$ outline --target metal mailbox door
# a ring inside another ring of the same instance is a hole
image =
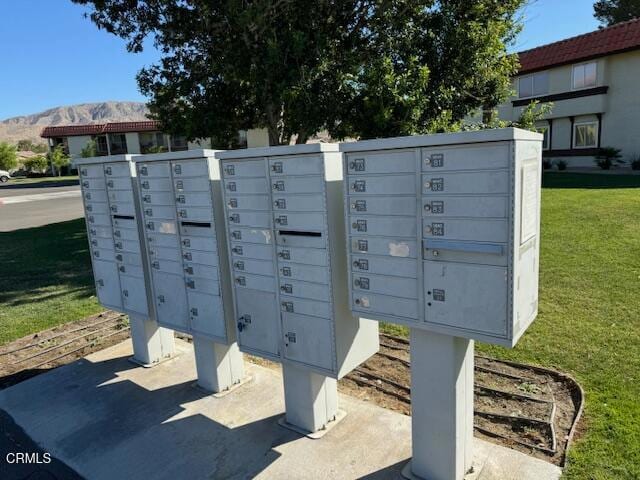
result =
[[[216,267],[184,262],[184,273],[191,276],[200,278],[201,279],[205,279],[219,281],[218,269]]]
[[[89,235],[102,238],[113,239],[112,231],[111,227],[103,226],[94,226],[92,225],[89,229]],[[114,234],[118,231],[114,231],[113,234]],[[113,243],[112,246],[113,248]]]
[[[132,190],[132,181],[130,177],[124,177],[126,178],[119,177],[114,178],[108,178],[106,182],[107,189],[112,190]]]
[[[176,211],[175,207],[171,206],[144,206],[143,211],[145,218],[154,219],[163,219],[176,220]]]
[[[327,250],[323,249],[311,248],[291,247],[277,246],[277,255],[280,260],[289,261],[309,265],[324,266],[328,266]]]
[[[480,242],[492,242],[507,243],[509,238],[508,223],[506,219],[481,219],[477,220],[471,219],[435,219],[425,218],[423,224],[423,234],[424,238],[445,238],[459,240],[466,240]]]
[[[417,270],[416,261],[408,258],[376,257],[365,255],[360,256],[352,255],[351,259],[352,265],[352,271],[359,274],[361,273],[366,274],[366,273],[386,275],[391,273],[395,276],[413,278],[417,278]]]
[[[234,259],[232,266],[234,271],[238,273],[245,273],[269,276],[273,277],[275,272],[273,262],[270,260],[265,261],[243,258],[245,259]]]
[[[228,215],[228,222],[231,227],[236,225],[260,228],[270,228],[270,214],[266,212],[249,212],[243,211],[241,212],[233,212]]]
[[[290,295],[295,297],[326,302],[330,302],[330,290],[328,285],[319,284],[287,279],[288,280],[283,279],[280,284],[281,299],[287,298],[283,295]]]
[[[88,178],[103,178],[104,174],[103,166],[98,164],[96,165],[84,165],[80,167],[80,174],[83,179]]]
[[[225,190],[227,195],[236,193],[255,194],[263,194],[269,192],[268,182],[266,178],[255,178],[233,179],[232,180],[227,178],[225,181]]]
[[[111,226],[111,220],[109,216],[104,214],[91,214],[87,216],[87,221],[92,225]]]
[[[416,151],[410,150],[392,150],[384,152],[376,153],[359,154],[357,153],[347,155],[347,170],[349,174],[366,174],[411,173],[416,171]]]
[[[383,295],[360,292],[354,291],[352,305],[354,311],[362,312],[365,317],[368,312],[375,312],[381,314],[403,317],[407,320],[417,321],[418,315],[418,304],[417,300],[394,297]]]
[[[350,176],[348,180],[348,191],[350,195],[369,194],[392,195],[404,195],[411,194],[415,195],[416,191],[416,180],[415,175],[386,175],[384,176]]]
[[[508,143],[496,143],[495,145],[487,144],[480,146],[466,146],[435,148],[425,148],[422,152],[422,165],[423,171],[452,170],[460,170],[495,169],[508,168],[508,164],[510,156],[510,149]]]
[[[491,218],[507,218],[508,198],[504,196],[430,196],[422,200],[422,211],[424,216],[430,216],[437,217],[441,216],[452,217]]]
[[[170,191],[162,192],[154,192],[150,193],[146,190],[142,195],[142,202],[144,206],[149,205],[158,206],[162,206],[171,207],[175,211],[174,203],[175,199],[174,193]]]
[[[352,216],[350,218],[351,223],[349,227],[352,234],[361,234],[365,233],[369,235],[380,236],[388,236],[415,237],[417,232],[417,223],[415,217],[373,216]]]
[[[418,251],[417,242],[413,240],[394,238],[363,237],[353,236],[350,243],[352,253],[368,253],[372,255],[379,255],[404,258],[417,258],[419,253]]]
[[[416,279],[378,275],[352,274],[352,284],[354,292],[362,292],[366,294],[368,292],[394,296],[397,297],[418,299],[418,287]]]
[[[448,265],[425,260],[424,265],[425,310],[425,321],[502,337],[507,333],[508,284],[507,269],[503,267],[449,263]]]
[[[188,292],[191,291],[195,291],[211,295],[220,295],[220,285],[218,281],[210,279],[193,277],[189,276],[190,277],[185,277],[185,284]]]
[[[210,207],[212,203],[211,193],[207,192],[179,192],[175,197],[175,202],[178,207],[184,206],[199,207]]]
[[[240,240],[243,242],[261,244],[272,244],[273,242],[272,233],[270,229],[246,228],[230,227],[230,240]]]
[[[210,237],[184,236],[183,234],[181,243],[183,247],[197,250],[213,252],[217,251],[216,239],[214,236]]]
[[[117,163],[110,163],[104,164],[104,174],[109,177],[123,177],[129,179],[131,178],[131,166],[129,162],[121,162]]]
[[[181,192],[185,191],[190,192],[198,191],[202,192],[206,192],[210,190],[210,180],[208,176],[201,178],[186,178],[174,179],[175,192]]]
[[[190,317],[191,329],[195,332],[218,337],[226,337],[226,330],[225,321],[221,299],[220,297],[205,294],[189,290],[188,295],[189,313]]]
[[[174,249],[178,249],[178,240],[177,235],[165,234],[147,234],[147,238],[150,248],[159,247],[168,247]]]
[[[349,201],[349,209],[351,214],[366,214],[402,216],[406,216],[415,215],[416,209],[416,200],[415,196],[394,197],[392,196],[360,196],[353,198]]]
[[[105,179],[100,177],[96,178],[85,178],[81,181],[81,185],[84,190],[105,190],[106,186]]]
[[[325,183],[323,176],[317,175],[319,176],[295,177],[290,177],[272,178],[271,187],[274,196],[285,193],[291,194],[324,193]]]
[[[211,207],[178,207],[177,212],[178,217],[183,221],[207,222],[211,222],[213,218]]]
[[[135,216],[135,209],[133,203],[115,202],[111,202],[110,206],[110,210],[112,214],[118,215],[129,216]]]
[[[334,367],[334,359],[335,355],[332,346],[333,335],[331,322],[321,319],[290,313],[282,313],[284,344],[284,358],[332,371]]]
[[[134,204],[133,195],[133,190],[110,190],[108,193],[109,200],[113,202]]]
[[[122,300],[120,290],[120,282],[116,263],[100,261],[94,259],[93,266],[96,289],[97,296],[101,304],[118,309],[122,309]]]
[[[239,288],[253,289],[268,292],[276,292],[276,280],[274,277],[270,277],[258,275],[254,275],[243,273],[234,273],[234,279],[235,285]]]
[[[158,323],[182,331],[186,331],[188,327],[187,316],[187,302],[186,291],[183,277],[154,270],[152,274],[155,293],[155,303]]]
[[[282,295],[280,296],[281,310],[283,312],[295,313],[328,319],[331,319],[331,304],[327,302],[305,299],[303,299]]]
[[[151,163],[144,163],[138,165],[138,176],[143,177],[149,177],[170,178],[170,167],[169,162],[153,162]]]
[[[261,260],[272,260],[273,256],[273,250],[271,245],[263,245],[235,242],[231,242],[231,254],[234,258],[249,258]]]
[[[264,159],[256,160],[237,162],[222,162],[222,170],[225,177],[265,177],[265,168]]]
[[[326,229],[326,221],[324,213],[284,213],[276,212],[274,215],[274,224],[275,228],[308,231],[320,231]]]
[[[274,294],[242,289],[236,289],[237,320],[238,344],[243,347],[276,356],[279,354],[280,329],[280,321],[279,312]]]
[[[424,174],[422,178],[422,189],[424,195],[445,194],[507,194],[509,190],[509,175],[507,171],[483,171],[479,172],[473,172],[437,173]]]
[[[292,175],[304,176],[311,175],[322,175],[324,172],[323,162],[321,157],[303,156],[297,156],[295,157],[281,157],[269,159],[269,169],[271,177],[287,175],[291,176]]]
[[[187,251],[182,254],[183,260],[209,266],[218,266],[218,254],[215,252],[188,251]]]
[[[247,195],[239,195],[229,196],[228,194],[227,201],[227,208],[230,210],[234,210],[238,209],[241,210],[264,211],[269,211],[270,207],[270,200],[268,195],[255,195],[251,196]]]
[[[187,160],[183,161],[172,161],[172,170],[174,178],[185,177],[209,177],[208,162],[201,160]]]
[[[293,263],[279,262],[279,276],[285,280],[289,279],[294,279],[316,283],[327,284],[329,280],[327,267],[323,267],[308,265],[297,264]]]
[[[93,190],[89,191],[83,190],[83,195],[85,199],[89,201],[100,202],[106,203],[108,200],[107,192],[104,190]]]
[[[274,212],[284,211],[307,212],[326,212],[324,197],[322,194],[291,195],[287,195],[274,192],[273,197],[273,208]]]
[[[135,312],[145,316],[148,315],[148,309],[146,292],[144,279],[130,276],[120,275],[120,281],[123,299],[123,305],[126,310]]]
[[[108,214],[109,212],[109,207],[107,203],[93,203],[86,202],[85,205],[85,211],[89,214]]]

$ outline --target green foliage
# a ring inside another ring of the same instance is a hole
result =
[[[96,157],[97,155],[97,145],[95,140],[94,139],[90,139],[85,146],[81,149],[80,156],[83,158],[87,158]]]
[[[49,162],[55,167],[58,172],[59,177],[60,176],[62,167],[69,165],[70,159],[64,152],[62,145],[57,145],[53,150],[49,152],[48,157]]]
[[[632,156],[630,163],[632,170],[640,170],[640,155],[636,154],[637,155]]]
[[[538,131],[536,127],[536,123],[544,119],[546,115],[550,114],[553,108],[553,103],[540,103],[537,100],[532,102],[526,107],[523,110],[519,119],[511,125],[515,127],[533,131]]]
[[[163,153],[168,151],[167,147],[160,145],[154,145],[147,148],[146,148],[144,153],[148,154],[157,153]]]
[[[525,0],[343,0],[287,0],[276,2],[272,0],[213,2],[201,0],[130,0],[73,0],[92,7],[90,17],[97,26],[127,40],[129,51],[141,52],[145,38],[152,35],[163,56],[160,62],[138,73],[139,89],[151,98],[150,111],[169,133],[184,133],[189,138],[212,138],[217,146],[233,145],[238,130],[266,126],[271,144],[287,143],[294,137],[300,144],[324,128],[337,138],[385,136],[457,129],[467,113],[484,105],[495,106],[508,94],[511,75],[517,71],[517,58],[506,53],[506,45],[512,42],[518,30],[516,12]]]
[[[16,168],[18,164],[16,149],[16,147],[6,142],[0,142],[0,169],[9,171]]]
[[[559,171],[563,171],[567,169],[568,164],[567,161],[563,160],[557,160],[555,163]]]
[[[36,155],[25,160],[24,165],[27,171],[34,172],[40,172],[45,171],[48,165],[48,162],[45,156],[40,155]]]
[[[640,0],[597,0],[594,5],[594,15],[603,25],[610,26],[617,23],[626,21],[640,17]]]
[[[613,147],[602,147],[599,151],[595,159],[595,163],[603,170],[608,170],[615,164],[622,164],[626,163],[621,159],[621,150]]]
[[[553,167],[553,163],[551,160],[543,158],[542,163],[543,169],[545,170],[549,170]]]

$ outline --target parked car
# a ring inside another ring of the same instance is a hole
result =
[[[0,183],[4,183],[8,181],[11,177],[10,173],[9,172],[4,170],[0,170]]]

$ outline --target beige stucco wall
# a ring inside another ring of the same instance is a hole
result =
[[[73,158],[76,157],[80,157],[81,150],[86,147],[87,143],[91,140],[91,136],[71,136],[67,138],[67,142],[69,151],[69,155]]]
[[[127,154],[140,154],[140,148],[139,137],[137,132],[129,132],[125,134],[126,141],[127,147]]]
[[[269,146],[269,138],[267,129],[251,129],[247,130],[247,148],[258,147]]]

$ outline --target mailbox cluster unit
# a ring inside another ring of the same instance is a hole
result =
[[[232,266],[239,346],[243,351],[312,370],[332,378],[340,378],[378,350],[377,322],[352,316],[348,306],[344,242],[342,178],[342,160],[336,144],[312,144],[298,146],[259,148],[224,152],[220,154],[230,258]]]
[[[481,132],[408,137],[341,144],[341,150],[346,153],[344,165],[347,214],[351,309],[355,314],[403,324],[413,327],[512,347],[537,315],[541,148],[538,134],[514,129]]]

